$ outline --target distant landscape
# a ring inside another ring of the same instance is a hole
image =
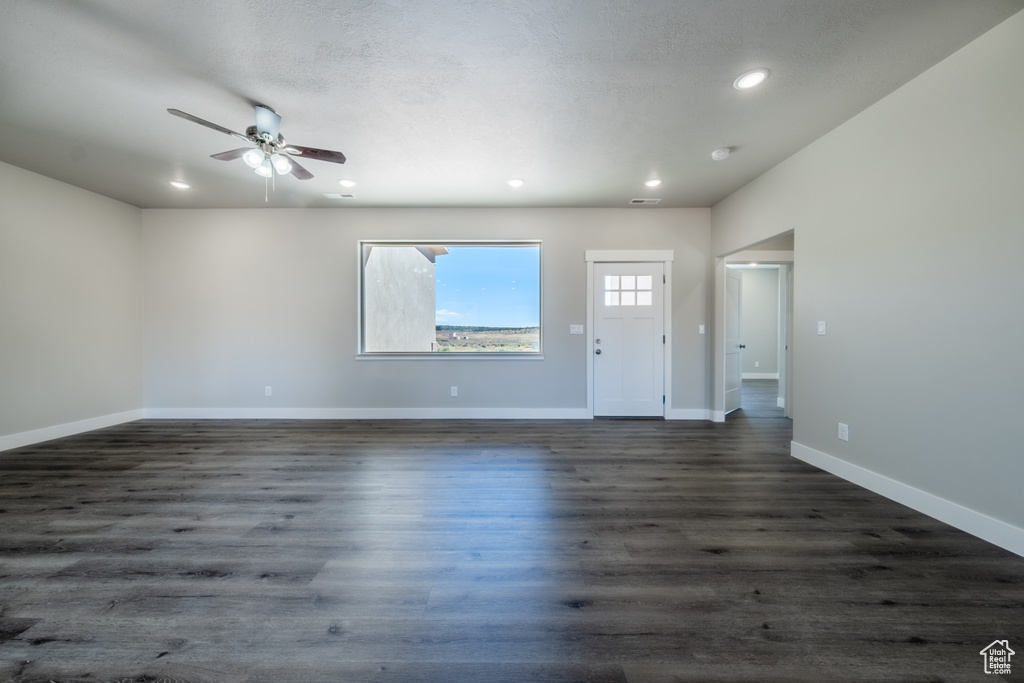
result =
[[[438,325],[436,328],[437,352],[539,352],[539,327],[520,328]]]

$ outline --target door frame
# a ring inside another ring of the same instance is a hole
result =
[[[668,416],[672,405],[671,363],[672,333],[671,317],[672,303],[672,274],[671,265],[674,260],[674,250],[586,250],[585,254],[587,276],[586,293],[587,310],[586,315],[587,379],[587,414],[590,419],[594,419],[594,272],[594,263],[662,263],[665,277],[663,303],[663,315],[665,340],[664,349],[663,378],[665,399],[662,416]]]
[[[715,257],[713,274],[714,328],[712,387],[712,404],[710,415],[712,422],[725,422],[725,304],[726,263],[746,263],[753,262],[777,264],[787,264],[792,271],[795,263],[795,251],[752,250],[748,248],[723,256]],[[785,409],[786,417],[792,417],[793,395],[792,369],[794,360],[792,335],[790,332],[786,372],[789,380],[786,384]],[[792,325],[793,315],[793,295],[796,287],[790,287],[786,301],[788,322]]]

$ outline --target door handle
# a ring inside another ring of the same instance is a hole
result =
[[[747,348],[746,347],[744,344],[740,344],[739,346],[738,344],[738,348],[743,349]]]
[[[602,350],[600,349],[596,349],[595,353],[596,355],[600,355],[602,352]]]

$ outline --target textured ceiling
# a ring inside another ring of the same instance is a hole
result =
[[[0,0],[0,160],[142,207],[511,206],[625,207],[636,197],[661,197],[660,207],[710,206],[1024,7],[1022,0],[312,0]],[[266,103],[283,116],[282,132],[290,143],[344,151],[349,161],[343,166],[307,159],[313,179],[278,178],[265,203],[265,183],[240,161],[215,161],[208,155],[239,147],[240,141],[165,113],[170,106],[242,133],[252,122],[253,103]],[[756,66],[771,69],[771,78],[755,91],[739,92],[730,85],[737,75]],[[724,145],[734,149],[730,159],[714,163],[709,152]],[[330,200],[323,194],[350,191],[356,199]],[[172,178],[193,184],[187,192],[169,188]],[[653,176],[664,180],[663,186],[648,190],[642,183]],[[338,186],[341,177],[359,182],[352,191]],[[516,176],[527,183],[517,190],[505,183]]]

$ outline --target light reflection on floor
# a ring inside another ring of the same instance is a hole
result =
[[[558,501],[545,468],[551,465],[550,453],[527,447],[445,446],[367,452],[354,476],[365,495],[338,503],[346,538],[353,544],[329,562],[310,585],[326,602],[337,602],[339,609],[362,594],[369,604],[357,599],[352,621],[340,614],[335,628],[370,644],[375,636],[383,642],[426,631],[436,633],[436,655],[439,661],[489,661],[497,654],[481,646],[491,642],[505,661],[561,661],[572,655],[565,637],[537,638],[537,632],[566,633],[564,621],[575,617],[573,600],[583,583],[578,565],[565,545],[578,541],[559,528]],[[376,653],[385,658],[400,659],[400,653]]]

